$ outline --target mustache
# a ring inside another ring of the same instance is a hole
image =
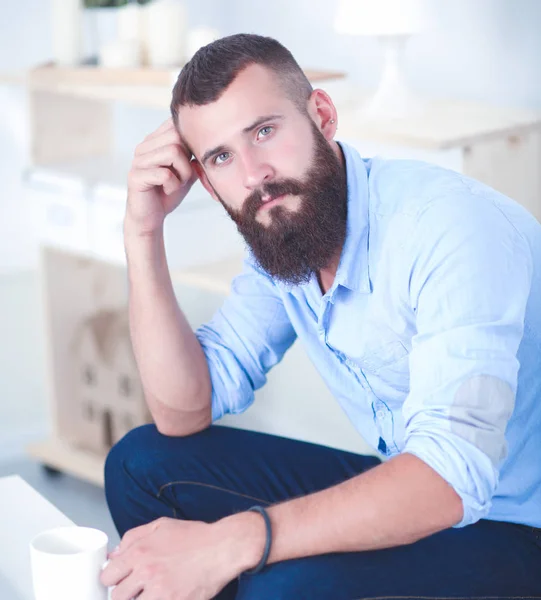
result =
[[[301,183],[293,179],[281,180],[283,181],[271,182],[265,184],[259,189],[252,192],[245,200],[245,211],[252,213],[258,210],[263,202],[262,197],[267,196],[273,199],[282,195],[301,195],[303,191],[303,187]]]

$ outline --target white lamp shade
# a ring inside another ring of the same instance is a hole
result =
[[[418,33],[428,28],[429,22],[426,0],[339,0],[339,6],[335,20],[335,29],[338,33],[353,35],[405,35]]]

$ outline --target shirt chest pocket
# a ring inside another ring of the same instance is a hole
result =
[[[393,364],[408,356],[408,351],[399,338],[395,337],[394,332],[383,332],[380,330],[367,338],[360,344],[359,355],[356,359],[359,365],[364,371],[376,374],[387,369],[392,369]]]
[[[347,332],[342,326],[341,331],[331,331],[329,335],[331,346],[339,350],[362,371],[367,381],[377,396],[395,395],[391,391],[402,393],[407,392],[409,385],[409,350],[395,331],[386,323],[376,319],[368,319],[356,326],[351,321]]]
[[[409,386],[409,346],[408,324],[396,314],[394,304],[389,307],[389,303],[375,295],[356,297],[333,308],[330,312],[327,324],[327,345],[336,350],[361,370],[369,383],[379,378],[389,386],[402,390]]]

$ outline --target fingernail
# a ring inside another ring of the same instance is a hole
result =
[[[116,546],[108,555],[108,557],[114,556],[118,554],[119,552],[119,546]]]

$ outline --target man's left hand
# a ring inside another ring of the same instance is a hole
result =
[[[227,584],[241,573],[252,560],[249,555],[258,547],[241,548],[242,538],[237,537],[241,532],[229,526],[222,526],[227,522],[233,522],[232,518],[209,524],[202,522],[178,520],[164,517],[145,525],[132,529],[124,535],[118,548],[109,555],[110,562],[102,572],[100,579],[105,586],[116,586],[112,593],[112,600],[129,600],[136,597],[140,600],[160,600],[197,598],[202,600],[214,598]],[[246,524],[253,526],[254,522]]]

